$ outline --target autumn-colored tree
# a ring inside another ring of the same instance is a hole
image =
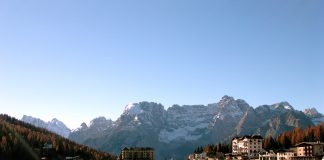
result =
[[[81,145],[75,143],[67,139],[57,135],[44,129],[33,126],[6,115],[0,115],[0,159],[40,159],[41,156],[46,156],[50,159],[63,159],[67,156],[79,156],[83,159],[95,159],[93,160],[102,159],[114,160],[117,157],[107,153],[97,151],[91,148]],[[54,149],[43,149],[44,143],[49,143],[53,145]]]

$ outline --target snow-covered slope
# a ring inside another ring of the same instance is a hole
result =
[[[21,120],[25,122],[33,125],[39,127],[44,128],[57,134],[67,138],[69,135],[71,131],[64,123],[55,118],[48,122],[46,122],[38,118],[35,118],[31,116],[24,115]]]

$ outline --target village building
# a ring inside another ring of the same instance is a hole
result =
[[[121,156],[121,160],[154,160],[154,149],[149,147],[126,147],[122,149]]]
[[[303,142],[298,144],[296,144],[294,150],[295,148],[295,156],[290,160],[322,160],[322,159],[324,155],[324,143],[320,142]]]
[[[295,150],[293,149],[289,150],[283,149],[279,150],[277,150],[277,160],[291,160],[293,156],[294,157],[295,155]]]
[[[191,154],[188,156],[188,160],[207,160],[208,158],[207,153],[205,152],[200,153]]]
[[[277,154],[272,150],[268,151],[270,152],[264,152],[259,154],[259,160],[277,160]]]
[[[234,137],[232,140],[232,154],[237,155],[246,155],[251,158],[252,157],[257,157],[258,159],[259,153],[263,150],[262,146],[262,142],[263,138],[259,135],[252,135],[252,136]]]

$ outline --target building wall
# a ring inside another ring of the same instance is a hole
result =
[[[280,152],[278,153],[277,154],[277,160],[292,160],[290,159],[294,156],[294,152]]]
[[[324,145],[318,144],[320,145],[314,145],[313,148],[313,155],[315,156],[322,155],[320,156],[324,155]]]
[[[273,153],[274,152],[268,153],[267,151],[267,153],[262,155],[261,153],[259,156],[259,160],[277,160],[277,154]]]
[[[254,154],[259,153],[262,149],[262,139],[259,139],[249,138],[246,137],[242,139],[240,138],[236,138],[232,140],[232,153],[235,154],[247,153],[248,154]]]
[[[319,144],[314,144],[316,145],[308,145],[296,147],[296,150],[297,156],[315,156],[324,155],[324,146]]]
[[[138,160],[142,159],[153,160],[154,158],[154,153],[153,149],[147,149],[137,148],[134,148],[130,149],[123,149],[122,152],[122,160]]]

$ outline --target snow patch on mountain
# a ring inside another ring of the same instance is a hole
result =
[[[284,106],[284,108],[288,110],[292,110],[291,106]]]
[[[203,129],[208,127],[208,123],[203,123],[201,124],[196,126],[190,127],[192,126],[185,126],[185,127],[168,130],[164,129],[159,133],[159,141],[166,143],[177,140],[181,140],[190,141],[197,140],[202,137],[202,134],[192,134],[195,130],[199,129]]]
[[[294,110],[294,109],[288,102],[284,101],[283,102],[277,103],[273,105],[271,105],[270,109],[273,110]]]
[[[130,103],[125,107],[124,112],[124,114],[129,115],[133,115],[131,116],[136,115],[137,115],[143,112],[143,110],[141,109],[139,104],[135,103]]]

